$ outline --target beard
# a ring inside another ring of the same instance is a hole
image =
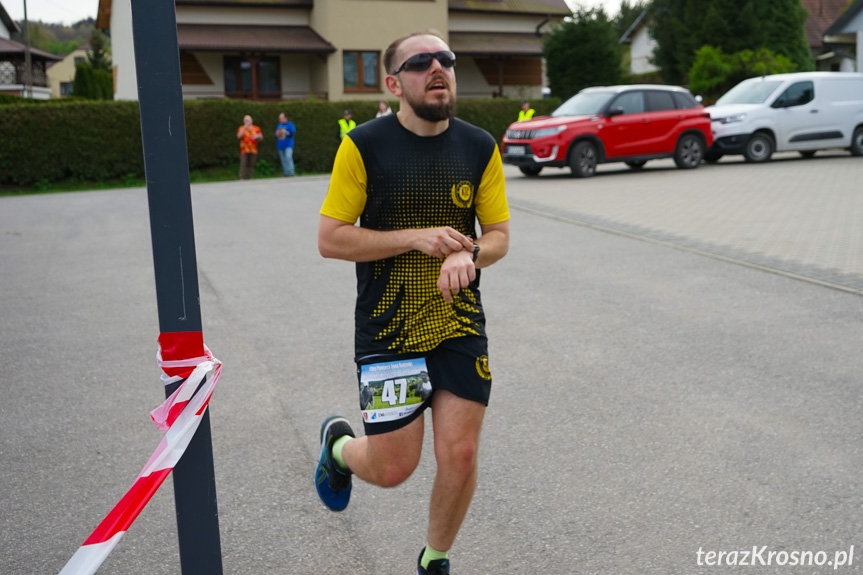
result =
[[[430,122],[439,122],[444,120],[448,120],[454,117],[455,107],[455,97],[453,93],[448,90],[449,97],[446,101],[440,100],[431,103],[427,102],[422,98],[424,94],[417,97],[412,94],[405,92],[405,98],[417,117]]]

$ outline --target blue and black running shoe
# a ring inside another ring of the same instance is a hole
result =
[[[420,552],[417,564],[417,575],[450,575],[450,562],[448,558],[430,561],[427,568],[422,567],[421,562],[425,549],[424,547]]]
[[[343,470],[332,457],[332,444],[339,438],[345,435],[355,437],[347,419],[340,415],[332,415],[322,422],[320,435],[321,443],[321,453],[315,476],[317,493],[324,504],[332,511],[343,511],[349,503],[352,486],[351,477],[352,473],[348,470]]]

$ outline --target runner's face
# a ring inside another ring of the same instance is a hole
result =
[[[454,68],[443,68],[437,60],[433,59],[430,68],[423,72],[402,71],[397,75],[405,100],[417,116],[428,121],[435,122],[448,119],[453,116],[456,97],[456,82]],[[431,53],[450,49],[444,41],[434,36],[415,36],[404,41],[400,47],[396,66],[400,65],[414,54]]]

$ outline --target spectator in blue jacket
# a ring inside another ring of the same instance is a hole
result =
[[[294,136],[296,129],[294,124],[288,120],[286,114],[282,113],[279,116],[279,121],[275,133],[277,144],[277,148],[281,162],[284,176],[289,177],[295,175],[295,170],[293,158]]]

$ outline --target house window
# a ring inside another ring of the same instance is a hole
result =
[[[86,63],[86,58],[82,56],[76,56],[78,57],[74,57],[74,63],[75,67],[76,67],[82,64]]]
[[[68,96],[73,94],[73,88],[74,82],[60,82],[60,92],[61,96]]]
[[[344,51],[343,56],[344,88],[345,92],[380,92],[379,69],[379,52]]]
[[[276,57],[236,57],[230,56],[224,58],[224,70],[225,92],[226,96],[233,98],[262,99],[281,98],[280,65],[280,59]]]

